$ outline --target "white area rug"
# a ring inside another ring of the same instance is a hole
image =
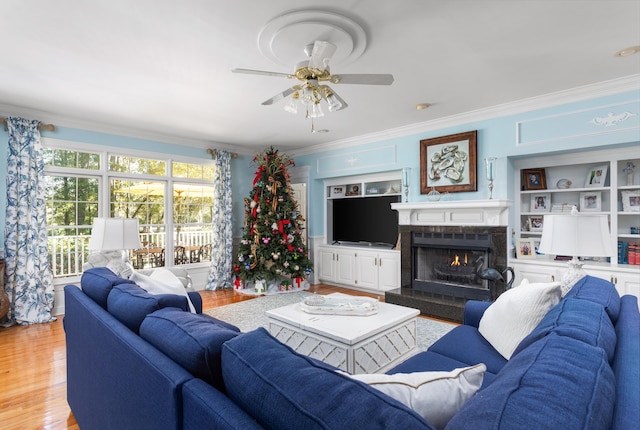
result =
[[[260,326],[267,327],[267,319],[265,311],[301,301],[305,297],[312,295],[312,293],[306,292],[293,292],[291,293],[265,296],[237,303],[214,308],[205,312],[207,314],[219,319],[235,325],[245,332],[252,330]],[[445,334],[455,327],[455,324],[444,323],[424,318],[417,318],[417,341],[419,349],[424,350]]]

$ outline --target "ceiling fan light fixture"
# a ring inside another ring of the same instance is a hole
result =
[[[283,108],[285,111],[293,114],[297,114],[298,110],[297,101],[295,100],[299,97],[297,97],[297,92],[295,92],[288,101]]]
[[[311,106],[309,113],[309,117],[312,118],[316,118],[323,117],[324,113],[319,103],[313,103]]]
[[[326,98],[326,100],[328,104],[328,109],[331,113],[332,112],[340,110],[343,106],[343,105],[334,94],[329,91],[327,91]]]

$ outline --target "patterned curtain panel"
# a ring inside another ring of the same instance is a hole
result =
[[[45,184],[43,150],[40,143],[39,121],[13,117],[9,117],[7,122],[9,134],[7,167],[7,200],[5,234],[6,266],[7,281],[5,286],[11,302],[10,317],[12,322],[20,324],[40,323],[55,320],[52,314],[54,299],[54,286],[49,264],[49,258],[47,242],[45,196]]]
[[[214,182],[215,194],[215,204],[212,223],[213,231],[211,264],[206,289],[213,290],[220,288],[232,288],[232,248],[233,244],[232,231],[232,205],[231,172],[230,163],[231,155],[228,151],[217,150]]]

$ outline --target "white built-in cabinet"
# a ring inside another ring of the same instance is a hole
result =
[[[629,265],[618,261],[618,242],[640,243],[640,234],[632,232],[632,227],[640,227],[640,212],[629,207],[629,195],[640,195],[640,152],[636,147],[612,150],[571,153],[554,156],[522,159],[514,162],[516,194],[515,203],[515,244],[517,248],[518,238],[530,239],[537,245],[541,237],[542,231],[533,227],[531,221],[552,211],[541,212],[535,208],[535,201],[537,196],[548,198],[546,205],[551,209],[576,205],[581,212],[587,210],[585,196],[596,194],[600,197],[598,210],[588,212],[608,215],[611,232],[611,246],[612,252],[609,258],[602,258],[598,261],[586,261],[584,267],[587,273],[614,282],[620,294],[630,294],[640,297],[640,265]],[[555,261],[553,256],[536,254],[529,258],[510,259],[509,264],[515,269],[516,277],[515,285],[525,278],[532,282],[546,282],[560,279],[567,267],[565,262]],[[543,169],[546,180],[546,189],[534,190],[524,190],[522,184],[523,180],[522,171],[531,169]],[[590,172],[606,168],[607,175],[596,185],[587,183]],[[636,166],[630,174],[625,169],[629,163]]]
[[[330,234],[334,220],[329,215],[329,210],[332,200],[339,198],[350,198],[372,197],[386,195],[401,195],[401,185],[400,172],[385,172],[387,173],[329,179],[325,181],[325,205],[327,209],[326,218],[327,243],[318,246],[316,253],[318,257],[315,270],[318,275],[318,281],[367,291],[378,292],[399,288],[401,267],[400,250],[365,246],[329,245],[332,240]]]
[[[371,249],[363,247],[354,247],[338,245],[322,245],[317,248],[320,262],[319,275],[319,280],[326,283],[338,284],[342,286],[374,291],[385,291],[400,287],[400,250],[391,250]]]

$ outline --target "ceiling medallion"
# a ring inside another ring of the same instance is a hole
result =
[[[275,63],[289,68],[305,57],[301,47],[319,40],[327,41],[334,44],[337,48],[332,58],[332,64],[347,64],[359,58],[365,52],[367,40],[365,30],[355,21],[337,13],[317,10],[299,10],[275,17],[262,28],[258,37],[258,47],[262,55]]]

